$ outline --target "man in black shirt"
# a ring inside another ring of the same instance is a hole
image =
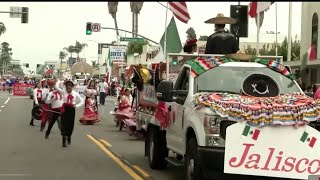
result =
[[[225,28],[225,24],[232,24],[236,23],[236,20],[232,18],[228,17],[224,17],[224,15],[219,13],[216,17],[208,20],[204,22],[207,23],[215,24],[215,31],[217,31],[208,37],[206,47],[205,54],[230,54],[237,53],[239,50],[239,45],[234,35],[227,30]]]

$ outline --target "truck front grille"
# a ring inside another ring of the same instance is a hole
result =
[[[227,127],[236,123],[237,122],[227,120],[223,120],[222,122],[221,120],[220,127],[220,135],[225,141],[226,135],[226,131]]]

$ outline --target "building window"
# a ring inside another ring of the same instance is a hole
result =
[[[315,47],[315,58],[317,58],[317,50],[318,34],[318,14],[316,13],[314,13],[312,19],[312,30],[311,41],[311,45]]]

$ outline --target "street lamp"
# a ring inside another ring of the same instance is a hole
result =
[[[268,34],[275,34],[276,36],[276,56],[278,56],[278,34],[280,34],[280,32],[268,31],[265,32]]]

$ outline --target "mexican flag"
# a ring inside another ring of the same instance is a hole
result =
[[[306,132],[304,132],[301,137],[300,140],[300,141],[304,143],[308,143],[308,145],[312,148],[313,148],[317,140],[315,137],[310,137],[308,133]]]
[[[253,18],[257,17],[257,14],[263,12],[267,11],[272,4],[274,4],[275,1],[271,1],[269,2],[251,2],[249,5],[249,14],[251,18]]]
[[[49,66],[47,63],[44,71],[46,75],[49,75],[53,73],[53,71]]]
[[[180,39],[178,30],[175,22],[174,17],[172,17],[170,22],[168,26],[167,27],[167,32],[166,37],[167,35],[166,42],[166,53],[180,53],[183,47]],[[163,51],[164,53],[164,49],[165,31],[160,41],[160,44]]]
[[[250,136],[252,136],[250,137],[254,140],[257,140],[259,136],[260,132],[260,130],[255,128],[249,127],[251,126],[246,125],[243,131],[242,135],[247,137]]]

